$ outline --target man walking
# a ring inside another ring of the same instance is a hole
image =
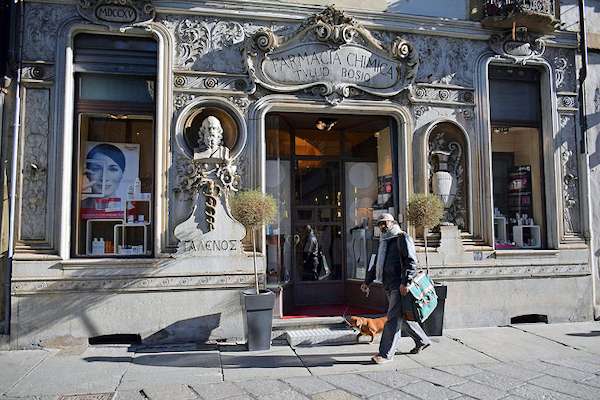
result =
[[[380,342],[379,353],[373,356],[372,360],[378,365],[392,360],[401,337],[401,328],[415,341],[415,346],[409,353],[416,354],[430,345],[431,341],[415,319],[413,298],[409,295],[408,285],[417,272],[416,253],[412,238],[402,230],[391,214],[385,213],[379,217],[377,224],[381,233],[375,264],[368,271],[365,281],[361,286],[361,290],[368,294],[370,284],[375,281],[382,283],[385,290],[388,302],[387,320]]]

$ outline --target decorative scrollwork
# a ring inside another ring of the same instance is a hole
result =
[[[178,75],[174,78],[174,84],[175,86],[180,88],[185,86],[187,82],[186,76]]]
[[[204,86],[208,89],[212,89],[216,88],[218,84],[218,80],[217,79],[213,77],[209,77],[204,80]]]
[[[275,36],[271,30],[266,28],[261,28],[254,34],[253,39],[258,49],[264,52],[269,52],[275,48],[277,44],[277,41]]]

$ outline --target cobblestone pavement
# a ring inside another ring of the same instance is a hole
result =
[[[444,400],[449,399],[510,400],[600,400],[600,324],[595,322],[572,324],[532,325],[445,331],[445,336],[434,339],[434,345],[419,355],[406,354],[414,343],[404,338],[394,362],[382,365],[370,364],[370,356],[377,351],[377,344],[363,344],[340,346],[319,346],[293,349],[284,344],[274,345],[270,351],[248,352],[233,346],[207,346],[187,345],[133,348],[114,346],[0,352],[0,400],[27,399],[59,400],[134,400],[241,399],[330,400],[356,399]]]

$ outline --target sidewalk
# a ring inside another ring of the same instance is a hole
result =
[[[586,322],[554,325],[518,325],[506,327],[448,330],[443,337],[433,339],[435,344],[419,355],[399,354],[393,362],[383,365],[370,364],[370,356],[377,352],[377,344],[365,344],[291,348],[286,345],[274,345],[271,350],[262,352],[247,352],[233,346],[211,346],[187,345],[152,347],[102,346],[75,348],[0,352],[0,400],[19,399],[121,400],[244,399],[327,400],[360,399],[443,400],[447,399],[518,400],[600,399],[600,322]],[[407,353],[413,345],[410,339],[403,339],[399,352]]]

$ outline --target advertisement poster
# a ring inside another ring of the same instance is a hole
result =
[[[87,142],[85,146],[85,158],[83,164],[84,169],[82,178],[81,195],[81,218],[86,219],[98,219],[123,218],[124,203],[129,187],[134,185],[139,173],[139,158],[140,148],[139,144],[100,142]]]

